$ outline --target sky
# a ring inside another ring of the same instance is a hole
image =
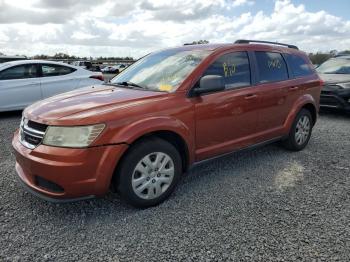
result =
[[[31,56],[38,54],[46,54],[51,55],[60,52],[78,56],[96,57],[103,56],[130,56],[137,58],[153,51],[203,39],[207,40],[211,43],[226,43],[233,42],[237,39],[253,39],[283,42],[297,45],[301,49],[307,52],[311,52],[350,49],[350,0],[188,0],[173,0],[169,1],[159,0],[87,0],[83,1],[73,0],[0,0],[0,52],[10,55],[17,54]]]

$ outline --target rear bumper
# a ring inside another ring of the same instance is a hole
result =
[[[16,170],[19,178],[22,183],[30,192],[39,197],[52,202],[67,202],[85,199],[103,195],[109,190],[110,183],[116,166],[121,156],[127,148],[126,144],[95,147],[82,149],[76,149],[52,147],[41,145],[32,150],[25,147],[19,142],[18,135],[16,131],[12,143],[15,152],[16,160]]]
[[[327,108],[331,108],[343,110],[350,111],[350,89],[342,89],[344,90],[334,91],[329,91],[329,90],[321,92],[320,101],[320,107]]]

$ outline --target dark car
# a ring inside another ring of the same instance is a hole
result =
[[[322,90],[321,95],[320,106],[324,108],[331,108],[348,111],[350,112],[350,55],[346,56],[340,56],[329,59],[318,67],[317,71],[322,79],[324,80],[325,84],[324,88]]]

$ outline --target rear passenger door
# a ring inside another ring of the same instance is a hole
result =
[[[265,140],[273,138],[280,135],[281,130],[291,107],[290,106],[291,101],[289,100],[289,96],[293,89],[292,83],[289,79],[288,68],[282,53],[274,52],[256,51],[255,54],[258,92],[260,99],[260,108],[258,116],[258,123],[257,130],[260,134],[259,140]]]
[[[38,77],[38,64],[25,64],[11,67],[0,71],[0,111],[5,110],[12,110],[21,109],[43,98],[40,87],[40,80]]]
[[[57,94],[73,90],[78,86],[79,79],[76,78],[73,73],[77,70],[68,66],[53,64],[41,64],[41,85],[43,96],[43,98],[47,98]]]

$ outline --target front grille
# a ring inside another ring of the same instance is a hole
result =
[[[33,149],[39,145],[42,141],[45,135],[46,129],[47,129],[47,125],[46,125],[39,123],[23,118],[21,122],[20,129],[20,141],[24,146],[28,148]]]
[[[47,190],[58,193],[63,193],[64,191],[64,189],[62,187],[55,183],[51,181],[45,179],[39,176],[35,176],[35,184],[40,187]]]
[[[342,87],[338,85],[330,84],[325,85],[322,89],[322,91],[328,92],[332,92],[337,91],[342,89]]]
[[[335,96],[331,95],[327,95],[321,94],[320,101],[321,106],[325,106],[336,107],[341,106],[341,104],[340,102]]]
[[[28,123],[28,127],[29,127],[38,131],[45,132],[47,128],[47,125],[39,123],[29,120]]]

